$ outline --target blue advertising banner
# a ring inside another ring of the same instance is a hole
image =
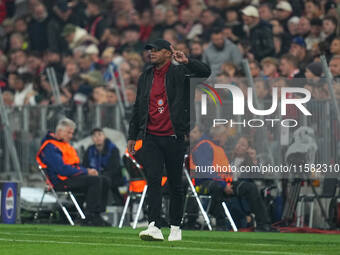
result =
[[[17,212],[16,213],[17,204],[17,200],[18,184],[13,182],[8,182],[6,183],[2,183],[1,192],[1,221],[2,223],[11,224],[15,224],[16,220]]]

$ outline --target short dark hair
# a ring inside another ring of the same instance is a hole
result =
[[[92,129],[91,134],[92,135],[93,135],[97,132],[103,132],[103,130],[102,129],[97,127],[97,128]]]
[[[325,17],[324,17],[323,21],[328,20],[332,22],[336,27],[337,25],[337,19],[333,16],[329,15]]]

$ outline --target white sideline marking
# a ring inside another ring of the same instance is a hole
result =
[[[111,243],[113,244],[103,243],[91,243],[75,242],[63,241],[41,240],[22,240],[18,239],[0,238],[0,241],[16,242],[31,243],[39,243],[62,244],[80,245],[95,246],[106,246],[123,247],[127,247],[132,248],[130,247],[143,248],[148,248],[155,249],[153,248],[162,249],[167,248],[179,250],[188,250],[195,251],[193,250],[199,251],[224,252],[222,253],[229,252],[237,253],[264,254],[278,254],[285,255],[283,254],[291,255],[310,254],[308,253],[298,253],[288,252],[266,251],[254,251],[242,250],[220,249],[201,248],[189,247],[179,247],[161,246],[147,245],[125,244],[117,244]],[[321,255],[320,252],[319,255]]]
[[[25,232],[27,233],[16,233],[16,235],[33,236],[38,236],[61,237],[66,237],[65,235],[51,234],[47,234],[52,232],[46,232],[46,234],[42,234],[29,233]],[[105,239],[110,240],[114,239],[125,240],[136,240],[136,238],[122,237],[116,237],[118,236],[112,237],[107,237],[105,236],[100,239]],[[247,246],[283,246],[279,244],[252,243],[248,243]],[[220,242],[208,241],[204,241],[205,244],[209,244],[228,245],[233,245],[236,243],[228,242]],[[197,243],[202,244],[202,241],[198,241],[190,240],[192,241],[186,240],[181,240],[182,243]],[[13,233],[11,232],[1,232],[0,230],[0,235],[2,234],[7,235],[11,235],[12,237]],[[84,236],[70,235],[71,237],[76,238],[83,238],[87,236]]]

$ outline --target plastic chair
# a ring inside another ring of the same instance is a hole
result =
[[[135,229],[137,225],[138,219],[141,212],[144,201],[146,196],[147,188],[148,188],[145,175],[143,171],[143,167],[139,164],[133,156],[126,151],[123,157],[123,161],[125,165],[129,175],[129,187],[128,196],[125,203],[122,215],[120,220],[119,227],[122,228],[125,218],[131,199],[140,198],[140,200],[135,218],[133,224],[133,229]]]
[[[55,198],[57,202],[57,203],[62,210],[71,226],[72,225],[73,227],[75,224],[66,207],[61,200],[58,195],[58,193],[62,192],[71,198],[71,200],[73,204],[76,208],[82,220],[84,220],[86,217],[73,194],[71,191],[61,190],[55,190],[54,186],[53,185],[49,179],[47,174],[46,173],[46,169],[44,169],[39,165],[38,165],[41,175],[46,184],[46,186],[37,210],[35,214],[34,218],[37,219],[41,210],[44,198],[47,193],[51,193]]]

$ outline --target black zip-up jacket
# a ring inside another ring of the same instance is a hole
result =
[[[165,84],[168,101],[171,122],[176,136],[188,135],[190,128],[190,99],[193,99],[194,94],[190,95],[190,77],[206,78],[210,76],[211,72],[209,66],[195,59],[189,59],[188,64],[183,64],[177,65],[171,64],[166,75]],[[133,107],[133,111],[129,127],[128,140],[133,140],[142,139],[145,137],[148,120],[149,110],[149,99],[151,91],[153,79],[153,66],[148,66],[141,75],[138,82],[136,102]]]

